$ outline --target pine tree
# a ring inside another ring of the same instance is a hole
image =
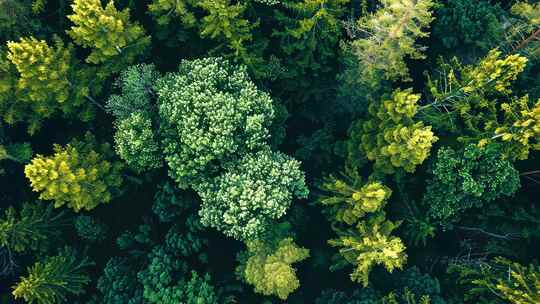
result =
[[[393,272],[393,270],[402,268],[407,259],[406,249],[400,238],[391,235],[392,231],[398,227],[400,223],[394,223],[385,219],[384,213],[371,217],[366,220],[359,221],[354,231],[342,231],[339,238],[335,239],[329,240],[329,244],[334,247],[338,247],[340,255],[349,263],[355,266],[353,273],[351,273],[351,280],[361,283],[365,288],[369,283],[369,275],[374,265],[383,265],[388,272]],[[343,267],[344,263],[339,263],[330,269],[337,269]]]
[[[420,121],[414,119],[418,109],[417,103],[420,98],[420,94],[413,94],[411,89],[402,91],[398,89],[392,93],[392,96],[378,103],[372,103],[369,108],[369,119],[357,121],[351,128],[350,134],[360,138],[354,138],[350,139],[348,148],[349,158],[354,159],[356,153],[363,151],[368,159],[375,161],[374,166],[375,171],[391,174],[398,168],[402,168],[407,172],[413,173],[417,166],[422,163],[429,155],[431,147],[438,139],[431,130],[431,126],[426,126]]]
[[[89,97],[88,70],[78,69],[76,60],[73,55],[73,49],[71,45],[65,46],[61,39],[55,38],[53,47],[49,46],[46,41],[37,39],[33,37],[21,38],[19,42],[10,41],[7,45],[8,51],[5,57],[0,53],[0,113],[4,121],[11,124],[23,121],[28,124],[28,133],[33,134],[40,128],[42,120],[61,112],[66,116],[76,112],[81,120],[88,120],[93,117],[92,109],[85,99]]]
[[[65,213],[63,212],[56,213],[51,205],[45,205],[41,203],[24,203],[19,213],[15,208],[10,207],[5,210],[5,216],[0,219],[0,245],[13,252],[45,251],[49,248],[51,244],[60,234],[61,228],[67,224]]]
[[[48,256],[41,262],[37,262],[32,266],[28,268],[28,275],[21,278],[20,282],[13,286],[13,295],[16,299],[23,298],[27,303],[48,304],[54,304],[65,303],[70,295],[79,295],[84,293],[84,288],[91,280],[85,269],[94,264],[86,257],[81,259],[77,257],[72,249],[66,248],[55,256]]]
[[[87,62],[97,64],[114,59],[129,63],[146,48],[150,41],[149,37],[145,35],[144,29],[140,26],[130,22],[129,8],[118,12],[112,0],[103,8],[100,0],[75,0],[72,6],[74,14],[67,16],[74,24],[68,32],[68,33],[75,43],[83,47],[92,48],[92,51],[86,60]]]
[[[82,209],[91,210],[101,203],[107,203],[112,199],[113,193],[122,183],[120,172],[122,164],[108,161],[113,154],[108,144],[97,145],[93,136],[88,132],[83,141],[73,140],[66,146],[54,145],[54,155],[47,157],[38,154],[25,168],[25,175],[30,180],[33,191],[40,192],[40,199],[54,201],[54,206],[59,207],[65,204],[77,212]]]
[[[382,0],[382,7],[373,14],[360,18],[357,23],[358,39],[353,40],[350,46],[362,65],[364,77],[368,80],[384,78],[392,80],[399,79],[410,80],[407,66],[405,62],[405,58],[420,59],[426,58],[422,51],[426,48],[416,44],[416,39],[430,36],[427,28],[433,19],[431,10],[435,4],[432,0]]]
[[[0,161],[4,160],[8,160],[13,161],[19,163],[25,163],[29,162],[32,157],[33,152],[31,147],[29,143],[18,143],[16,144],[0,145]]]
[[[379,182],[373,182],[363,183],[361,178],[356,171],[349,169],[346,173],[339,177],[330,176],[325,178],[323,183],[318,187],[327,193],[318,197],[318,203],[325,205],[323,211],[336,221],[345,223],[349,225],[353,225],[370,213],[375,213],[383,210],[392,192],[389,188],[383,185]]]
[[[202,37],[209,37],[213,39],[217,39],[224,40],[227,45],[234,51],[236,56],[243,57],[247,57],[245,44],[252,40],[251,30],[257,25],[251,23],[246,19],[241,18],[247,7],[239,2],[233,5],[230,0],[204,0],[196,4],[209,14],[202,18],[200,26],[200,33]]]
[[[290,294],[300,286],[300,282],[296,276],[296,271],[292,266],[293,263],[299,262],[309,257],[309,250],[298,246],[294,242],[293,238],[285,238],[278,242],[275,247],[260,241],[251,241],[247,243],[247,260],[237,270],[246,282],[254,286],[256,292],[265,295],[274,295],[285,301]]]
[[[285,63],[288,77],[297,79],[298,77],[307,73],[328,73],[337,54],[339,40],[343,33],[340,19],[345,13],[349,0],[304,0],[302,1],[283,1],[284,10],[274,10],[276,19],[279,26],[273,30],[272,36],[279,38],[281,48],[284,54],[283,59]],[[309,85],[304,82],[303,86]]]

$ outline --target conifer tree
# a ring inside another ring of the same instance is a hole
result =
[[[339,238],[335,239],[329,240],[329,244],[334,247],[338,247],[340,255],[349,263],[355,266],[353,273],[351,273],[351,280],[361,283],[365,288],[369,283],[369,275],[374,265],[383,265],[388,272],[393,272],[393,270],[402,268],[407,259],[406,249],[400,238],[391,235],[392,231],[398,227],[400,223],[394,223],[385,219],[384,212],[379,214],[358,222],[354,231],[342,231]],[[337,269],[343,267],[344,263],[335,264],[332,269]]]
[[[47,250],[51,244],[61,233],[61,228],[67,224],[64,212],[55,212],[52,206],[39,203],[24,203],[19,213],[15,208],[10,207],[5,210],[5,216],[0,218],[0,245],[13,252],[43,251]]]
[[[344,14],[346,10],[346,4],[350,2],[349,0],[305,0],[301,1],[283,1],[282,4],[286,10],[275,10],[276,20],[282,25],[283,29],[278,28],[274,29],[272,35],[280,39],[280,46],[285,55],[284,60],[286,64],[288,77],[297,77],[305,73],[324,73],[329,72],[331,64],[337,54],[339,40],[342,35],[342,28],[340,19]]]
[[[100,0],[75,0],[72,5],[73,10],[73,14],[67,17],[74,23],[68,33],[75,43],[86,48],[92,48],[92,51],[86,60],[88,63],[98,64],[109,60],[113,58],[129,63],[146,48],[150,41],[149,37],[145,35],[144,29],[141,26],[130,21],[129,8],[119,12],[115,6],[113,0],[109,1],[104,9]]]
[[[332,176],[327,177],[319,187],[326,193],[319,196],[318,202],[326,207],[323,212],[329,216],[333,229],[339,237],[328,241],[331,246],[340,248],[336,263],[331,266],[331,270],[342,268],[349,264],[353,264],[356,268],[350,276],[353,281],[361,282],[364,287],[368,286],[369,280],[369,273],[374,265],[381,264],[390,272],[397,268],[401,269],[407,258],[405,247],[400,238],[391,235],[392,231],[399,226],[400,222],[391,222],[385,218],[384,208],[391,193],[390,189],[378,182],[362,183],[362,179],[354,169],[348,167],[344,174],[339,178]]]
[[[399,79],[410,80],[407,66],[405,62],[405,58],[420,59],[426,58],[422,51],[426,48],[416,44],[416,39],[430,36],[427,28],[433,19],[431,10],[435,4],[432,0],[382,0],[382,7],[374,13],[359,19],[357,23],[358,39],[353,40],[350,46],[361,63],[366,80],[383,78],[392,80]]]
[[[40,128],[42,120],[61,112],[65,115],[76,113],[83,120],[89,120],[94,114],[86,99],[89,95],[89,77],[88,70],[78,68],[71,45],[65,46],[61,39],[55,38],[53,47],[49,46],[46,41],[37,39],[33,37],[21,38],[19,42],[10,41],[7,45],[7,53],[4,57],[0,52],[0,113],[5,122],[12,124],[23,121],[28,124],[28,133],[33,134]]]
[[[98,145],[91,134],[87,133],[83,141],[73,140],[64,147],[54,144],[54,155],[47,157],[38,154],[25,168],[25,175],[30,180],[33,191],[40,192],[40,199],[47,200],[54,200],[54,207],[60,207],[65,204],[77,212],[82,209],[91,210],[101,203],[107,203],[112,199],[113,193],[122,183],[120,172],[122,164],[109,161],[113,154],[109,145],[105,144]]]
[[[254,286],[256,292],[265,295],[274,295],[285,301],[290,294],[300,286],[299,280],[296,276],[296,271],[291,265],[309,257],[309,250],[298,246],[294,242],[293,238],[285,238],[276,243],[276,247],[261,241],[251,241],[247,243],[247,257],[245,264],[241,264],[237,270],[246,282]]]
[[[16,144],[0,145],[0,161],[4,160],[8,160],[20,163],[27,163],[32,157],[33,152],[31,147],[29,143],[18,143]]]
[[[84,288],[91,280],[89,276],[86,272],[86,268],[94,264],[86,257],[78,258],[73,250],[74,249],[66,248],[55,256],[48,256],[42,261],[38,261],[32,266],[28,268],[28,275],[20,278],[20,282],[13,286],[13,294],[16,299],[23,298],[27,303],[46,304],[54,304],[65,303],[70,295],[78,295],[84,293]]]
[[[375,161],[374,166],[375,171],[391,174],[399,167],[410,173],[415,171],[417,165],[421,164],[429,155],[432,146],[438,139],[431,130],[431,126],[426,126],[420,121],[414,119],[418,109],[417,103],[420,98],[420,94],[413,94],[411,89],[402,91],[398,89],[392,93],[392,96],[378,103],[372,103],[369,108],[369,119],[357,121],[351,128],[350,134],[360,138],[354,138],[350,139],[348,148],[349,158],[354,159],[356,154],[364,152],[369,160]]]
[[[166,25],[170,23],[174,16],[178,17],[184,26],[189,28],[195,26],[197,23],[197,19],[193,11],[194,7],[197,5],[198,1],[194,0],[155,0],[150,4],[148,5],[148,9],[149,13],[153,15],[159,25]],[[174,15],[172,14],[174,11]]]
[[[247,7],[246,5],[239,2],[234,4],[229,0],[204,0],[196,4],[209,14],[202,18],[200,32],[202,37],[209,37],[213,39],[219,38],[225,41],[231,49],[235,52],[237,56],[247,56],[245,44],[252,39],[251,31],[254,26],[247,19],[243,19],[242,16]]]

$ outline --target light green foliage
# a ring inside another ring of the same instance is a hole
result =
[[[511,8],[512,13],[521,17],[527,20],[531,25],[536,26],[540,25],[540,3],[535,3],[533,4],[521,1],[516,2]]]
[[[501,51],[492,50],[484,58],[474,65],[463,66],[456,58],[449,63],[442,63],[439,68],[441,77],[435,80],[429,79],[427,84],[432,102],[422,107],[423,111],[423,117],[431,121],[436,128],[443,129],[459,134],[462,140],[491,140],[497,128],[511,125],[514,121],[503,120],[505,108],[509,109],[516,108],[513,104],[518,98],[512,96],[511,84],[525,68],[528,58],[518,55],[511,55],[501,58]],[[520,159],[524,156],[517,154]]]
[[[371,217],[366,220],[359,221],[355,231],[347,232],[343,232],[339,238],[335,239],[329,240],[329,244],[334,247],[338,247],[340,255],[349,263],[356,267],[351,275],[351,280],[361,283],[365,288],[369,283],[369,275],[374,265],[383,265],[389,273],[396,269],[401,269],[406,261],[407,257],[405,250],[406,249],[400,238],[391,235],[392,231],[398,227],[400,223],[394,223],[385,219],[384,213]],[[343,266],[339,265],[333,269]]]
[[[504,120],[494,131],[495,135],[491,139],[500,137],[504,143],[507,156],[512,159],[527,159],[530,150],[540,150],[540,146],[539,142],[540,136],[540,98],[531,109],[528,95],[521,98],[512,100],[507,103],[502,103],[500,106],[501,110],[504,115]],[[496,125],[494,124],[486,128],[491,131]]]
[[[424,205],[429,208],[428,216],[442,224],[449,224],[457,219],[461,213],[472,207],[480,207],[485,203],[490,202],[500,197],[513,195],[520,188],[519,172],[515,169],[510,161],[502,157],[500,146],[496,145],[491,145],[481,148],[475,145],[467,145],[463,151],[457,152],[451,148],[443,147],[438,150],[434,167],[432,171],[433,177],[428,183],[423,200]]]
[[[500,20],[505,12],[497,5],[492,5],[489,1],[450,0],[437,10],[437,17],[433,24],[433,36],[440,40],[445,48],[452,54],[458,53],[462,56],[466,54],[473,57],[484,54],[501,41],[503,33],[503,26]]]
[[[88,76],[84,70],[75,71],[75,59],[72,55],[72,45],[66,47],[60,39],[55,38],[54,47],[49,46],[46,41],[37,39],[33,37],[28,38],[21,38],[19,42],[7,42],[7,52],[5,57],[0,53],[0,113],[5,122],[12,124],[23,121],[28,124],[28,133],[33,134],[40,128],[42,119],[48,118],[61,111],[65,114],[72,114],[78,108],[80,119],[87,120],[92,117],[91,108],[83,103],[90,90],[86,84]]]
[[[162,160],[160,148],[157,142],[152,127],[152,120],[137,112],[126,118],[120,121],[116,127],[116,131],[114,135],[116,153],[128,164],[128,166],[138,172],[143,172],[151,169],[160,168],[162,165]]]
[[[49,47],[45,41],[32,37],[28,38],[21,38],[20,42],[7,42],[8,52],[7,57],[16,68],[20,76],[17,85],[20,89],[25,89],[29,99],[36,103],[43,100],[55,100],[60,103],[66,102],[69,95],[69,88],[68,73],[71,54],[70,49],[64,47],[61,41],[57,40],[54,48]],[[44,113],[44,116],[48,116],[46,111],[54,110],[54,107],[48,110],[46,104],[35,110],[39,113]]]
[[[164,156],[169,168],[169,173],[183,188],[196,183],[206,176],[211,176],[223,166],[226,161],[235,160],[245,153],[260,149],[265,143],[269,135],[268,129],[274,116],[272,101],[269,95],[257,89],[247,74],[245,67],[238,67],[221,58],[206,58],[191,61],[183,60],[177,73],[170,74],[159,81],[157,85],[159,112],[162,132]]]
[[[324,212],[330,213],[338,222],[344,222],[349,225],[353,225],[367,214],[382,211],[388,200],[392,192],[389,188],[383,185],[379,182],[374,182],[362,183],[361,177],[353,170],[348,170],[348,172],[338,179],[332,175],[326,178],[319,188],[328,193],[319,197],[318,202],[325,206]]]
[[[272,223],[284,216],[294,198],[307,198],[308,190],[305,184],[304,175],[300,168],[299,162],[279,152],[271,152],[268,148],[253,154],[248,154],[242,159],[228,167],[226,172],[213,179],[196,186],[196,190],[202,199],[202,206],[199,213],[203,224],[213,227],[238,240],[252,240],[262,235]]]
[[[5,160],[9,160],[14,161],[20,163],[27,163],[32,157],[33,152],[31,147],[29,143],[18,143],[16,144],[0,145],[0,161]]]
[[[369,108],[370,118],[364,121],[360,120],[353,125],[350,133],[360,137],[360,146],[348,146],[348,153],[353,155],[349,158],[354,158],[354,154],[364,152],[369,160],[375,160],[374,166],[375,170],[388,174],[395,172],[397,168],[402,168],[407,172],[414,172],[417,165],[421,164],[429,155],[431,147],[438,139],[431,130],[431,126],[426,126],[420,121],[415,121],[414,117],[418,110],[417,102],[420,98],[420,94],[413,94],[411,89],[403,91],[398,89],[388,98],[379,103],[372,103]],[[358,139],[353,139],[349,142],[354,145],[358,143]]]
[[[114,1],[110,0],[104,9],[100,0],[74,0],[72,6],[73,14],[66,17],[74,23],[68,33],[75,43],[86,48],[92,48],[92,51],[86,59],[87,62],[97,64],[104,62],[121,55],[125,61],[132,62],[135,56],[139,55],[150,42],[149,37],[145,36],[144,29],[140,26],[129,21],[129,8],[119,12],[114,5]]]
[[[359,19],[357,23],[357,32],[362,33],[367,33],[367,37],[353,40],[350,46],[362,64],[364,76],[367,80],[383,78],[393,80],[397,79],[410,80],[405,58],[420,59],[426,58],[422,51],[426,48],[416,44],[416,39],[430,36],[427,28],[433,19],[431,10],[435,3],[430,0],[381,0],[382,7],[374,13]]]
[[[275,248],[261,241],[251,241],[247,243],[247,251],[248,257],[244,265],[240,266],[244,279],[255,288],[255,292],[267,295],[274,295],[285,301],[289,295],[301,285],[296,275],[296,271],[291,265],[309,257],[309,250],[298,246],[294,242],[293,238],[285,238],[277,243]]]
[[[85,241],[92,242],[101,242],[107,238],[108,227],[103,223],[91,216],[79,215],[75,220],[74,225],[78,236]]]
[[[150,4],[148,5],[148,9],[149,13],[153,15],[159,25],[166,25],[170,23],[172,18],[172,12],[181,19],[180,20],[185,27],[193,27],[197,22],[196,16],[192,11],[194,6],[196,6],[198,1],[194,0],[155,0]]]
[[[54,206],[59,207],[65,204],[77,212],[82,209],[91,210],[101,203],[108,203],[112,198],[112,191],[121,186],[122,180],[120,173],[122,167],[120,163],[107,161],[113,156],[109,144],[98,145],[91,134],[87,133],[83,141],[73,140],[64,147],[54,144],[54,155],[47,157],[39,154],[32,159],[31,163],[25,166],[25,175],[30,180],[33,191],[40,192],[40,199],[54,201]]]
[[[369,274],[374,265],[382,264],[390,273],[396,268],[401,269],[407,258],[405,247],[400,238],[391,235],[392,231],[399,226],[400,222],[394,223],[385,219],[384,208],[392,192],[389,188],[378,182],[363,183],[358,173],[352,169],[348,169],[342,178],[329,177],[319,186],[325,193],[318,198],[318,202],[327,207],[323,212],[329,216],[332,223],[332,229],[338,234],[338,238],[327,241],[331,246],[340,248],[337,262],[329,269],[334,270],[342,268],[348,264],[353,264],[356,268],[351,275],[352,281],[361,282],[365,288],[369,282]]]
[[[248,19],[243,19],[242,16],[247,7],[239,2],[234,4],[229,0],[204,0],[196,4],[209,13],[201,20],[201,29],[200,33],[202,37],[209,37],[213,39],[219,38],[225,41],[232,50],[234,50],[237,56],[245,55],[246,49],[244,45],[252,39],[251,30],[256,26],[249,23]]]
[[[23,298],[27,303],[48,304],[66,303],[68,295],[78,295],[84,293],[84,287],[91,281],[84,269],[94,264],[87,257],[81,258],[76,257],[74,251],[67,248],[55,256],[48,256],[41,262],[36,262],[33,266],[28,268],[28,275],[21,278],[20,282],[13,286],[13,294],[16,299]]]
[[[152,119],[155,115],[152,106],[154,95],[153,87],[159,75],[153,65],[140,64],[140,65],[131,66],[122,72],[115,85],[121,89],[121,95],[111,95],[108,100],[106,105],[107,111],[116,116],[116,130],[114,135],[116,152],[131,168],[138,172],[143,172],[147,170],[158,168],[162,166],[162,158],[159,143],[153,125]]]
[[[516,1],[510,10],[512,16],[509,18],[510,24],[507,24],[505,31],[505,41],[501,44],[500,48],[508,53],[518,53],[526,56],[530,58],[538,58],[540,55],[540,31],[538,27],[540,24],[540,4],[535,1],[528,1]]]
[[[55,213],[52,206],[48,205],[46,206],[40,203],[24,203],[20,212],[12,207],[6,208],[4,217],[0,217],[0,245],[11,251],[19,253],[33,251],[45,251],[60,234],[62,227],[66,225],[65,216],[64,212]]]
[[[465,264],[457,263],[450,265],[449,271],[457,273],[459,283],[467,285],[468,291],[465,297],[466,300],[487,299],[503,299],[504,303],[519,304],[532,304],[539,303],[540,299],[540,267],[533,264],[526,266],[520,264],[501,257],[496,257],[492,261],[469,264]]]
[[[141,64],[131,66],[121,72],[114,85],[121,90],[121,94],[112,94],[107,101],[106,107],[107,111],[113,115],[116,119],[121,120],[129,117],[134,113],[144,113],[149,115],[152,110],[151,102],[154,95],[153,86],[160,75],[153,64]]]

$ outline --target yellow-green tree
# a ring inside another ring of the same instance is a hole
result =
[[[73,140],[64,147],[54,144],[54,155],[46,157],[38,154],[25,168],[25,175],[30,180],[33,191],[40,192],[40,199],[54,201],[54,206],[59,207],[66,205],[77,212],[82,209],[91,210],[101,203],[107,203],[112,199],[114,190],[122,184],[122,178],[120,174],[122,166],[119,162],[111,162],[107,160],[114,155],[108,144],[98,145],[92,135],[87,133],[83,141]]]
[[[414,119],[418,109],[417,103],[420,98],[420,94],[413,94],[411,89],[404,90],[396,89],[390,98],[385,98],[380,102],[374,102],[369,107],[369,119],[355,122],[350,130],[351,138],[348,144],[349,157],[355,159],[355,154],[364,153],[369,160],[375,161],[374,166],[375,171],[391,174],[399,167],[410,173],[415,171],[417,165],[421,164],[429,155],[432,146],[438,139],[431,130],[431,126],[425,126],[423,122]]]
[[[93,115],[92,106],[85,101],[89,93],[88,84],[88,70],[77,70],[71,44],[66,46],[59,38],[54,38],[54,45],[50,46],[46,41],[37,39],[33,37],[23,38],[17,42],[11,41],[7,43],[7,51],[5,55],[0,54],[0,113],[5,122],[12,124],[22,121],[28,124],[28,130],[31,135],[40,128],[42,120],[61,112],[67,115],[77,112],[82,120],[89,120]]]
[[[409,81],[408,69],[405,60],[406,58],[421,59],[425,57],[423,53],[424,47],[417,44],[416,39],[430,36],[427,28],[433,19],[431,11],[435,4],[433,0],[381,0],[382,6],[374,13],[359,19],[355,29],[364,37],[353,40],[350,46],[360,62],[366,79],[377,79],[381,78],[393,80],[401,78]]]
[[[75,43],[83,47],[92,48],[92,51],[86,60],[87,62],[97,64],[107,61],[113,58],[118,61],[118,55],[124,61],[129,62],[133,61],[134,57],[140,54],[150,42],[149,36],[145,36],[144,28],[130,21],[129,9],[119,11],[116,9],[112,0],[103,8],[100,0],[75,0],[72,6],[74,14],[67,16],[74,24],[68,32],[68,33]]]
[[[296,271],[291,264],[299,262],[309,257],[309,250],[298,246],[294,242],[293,238],[286,238],[278,242],[276,246],[272,246],[260,240],[247,242],[247,253],[248,257],[244,264],[239,267],[241,274],[246,281],[254,286],[255,292],[267,295],[273,295],[278,296],[281,300],[286,300],[289,295],[301,285],[296,275]]]
[[[395,223],[385,219],[384,212],[377,215],[361,221],[356,225],[355,230],[340,232],[341,236],[336,239],[329,240],[329,244],[334,247],[338,247],[340,255],[349,263],[355,266],[354,272],[350,275],[352,280],[363,284],[365,288],[369,283],[369,275],[374,265],[383,265],[389,273],[396,269],[402,269],[407,259],[406,248],[400,238],[391,235],[392,231],[398,227],[400,223]],[[332,268],[336,269],[343,265],[338,265]]]
[[[384,209],[391,194],[391,190],[379,182],[373,182],[363,183],[358,173],[349,168],[341,177],[330,176],[319,186],[325,193],[318,198],[318,202],[326,207],[323,211],[331,220],[332,228],[339,237],[327,241],[332,247],[339,247],[338,262],[331,266],[331,270],[339,269],[351,264],[355,266],[355,270],[351,274],[351,279],[364,285],[368,286],[370,270],[376,265],[383,265],[390,272],[396,269],[401,269],[407,258],[404,245],[401,239],[390,234],[400,225],[400,222],[392,222],[386,219]]]

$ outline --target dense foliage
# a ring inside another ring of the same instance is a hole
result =
[[[540,195],[540,0],[0,0],[0,303],[19,304],[286,304],[540,304],[540,208],[536,200]]]

